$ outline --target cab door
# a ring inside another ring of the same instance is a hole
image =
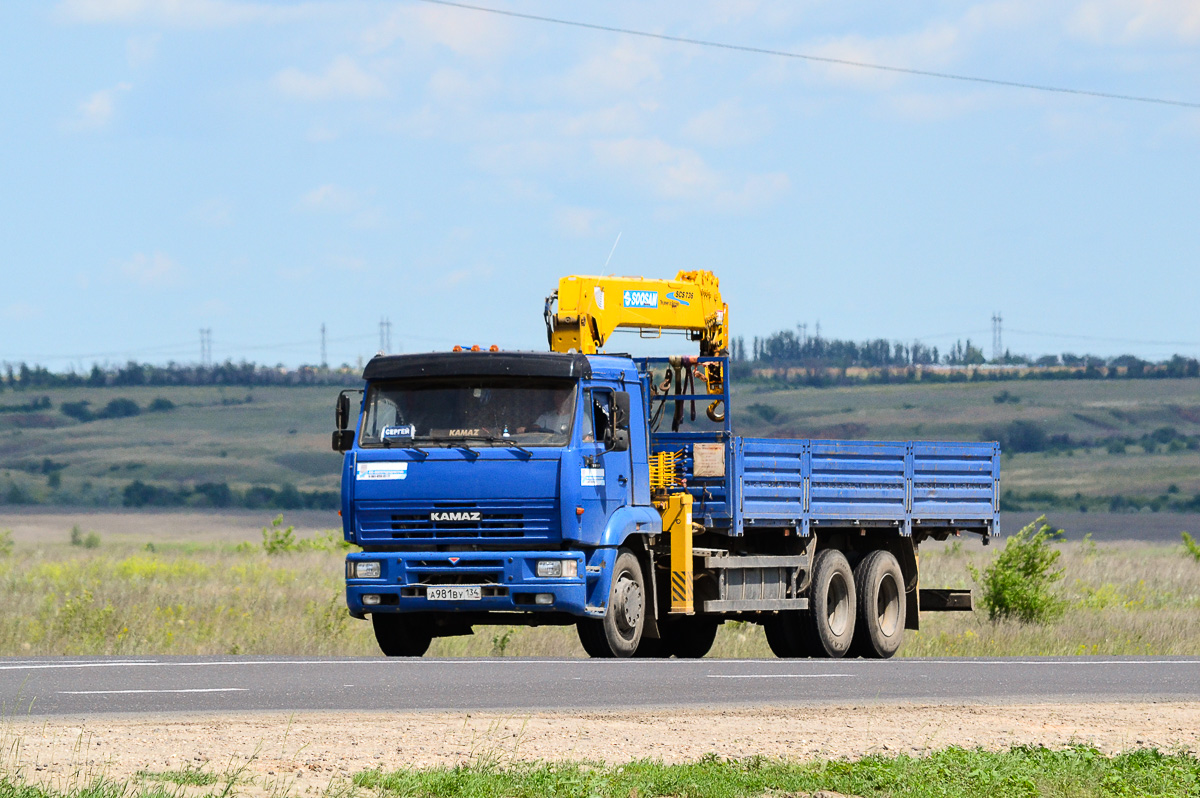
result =
[[[583,411],[581,445],[582,462],[580,489],[585,512],[590,509],[601,511],[605,520],[621,507],[631,503],[631,457],[628,445],[628,413],[620,414],[616,391],[606,387],[593,387],[585,390]],[[619,437],[621,415],[624,415],[625,447],[620,446],[615,438]]]

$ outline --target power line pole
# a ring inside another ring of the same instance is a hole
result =
[[[1002,335],[1002,318],[1000,312],[996,311],[992,317],[992,329],[993,335],[992,348],[993,362],[999,362],[1003,354]]]
[[[200,363],[201,367],[211,367],[212,363],[211,334],[211,328],[200,328],[200,344],[201,348]]]
[[[326,344],[326,327],[325,323],[322,323],[321,328],[321,355],[320,364],[323,369],[328,368]]]
[[[391,335],[392,323],[386,317],[380,321],[380,351],[386,354],[391,351]]]

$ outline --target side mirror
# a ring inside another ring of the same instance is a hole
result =
[[[353,447],[355,435],[355,431],[347,429],[340,429],[332,432],[332,450],[339,452],[345,452]]]
[[[610,419],[610,427],[605,436],[608,451],[626,452],[630,447],[630,394],[626,392],[615,392],[613,400],[613,412]]]
[[[335,425],[337,430],[345,430],[348,428],[350,407],[349,395],[345,393],[340,393],[336,402],[335,417]]]

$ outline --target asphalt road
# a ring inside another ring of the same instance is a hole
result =
[[[148,657],[80,659],[0,659],[0,703],[5,717],[115,713],[174,713],[252,711],[360,711],[479,710],[564,711],[647,707],[776,706],[803,704],[908,701],[963,703],[1108,702],[1131,700],[1200,700],[1200,659],[1180,658],[887,660],[883,661],[749,660],[627,660],[417,659],[181,658]]]

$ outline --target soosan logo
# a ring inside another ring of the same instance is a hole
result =
[[[623,292],[623,305],[627,308],[658,308],[658,294],[654,291],[627,290]]]

